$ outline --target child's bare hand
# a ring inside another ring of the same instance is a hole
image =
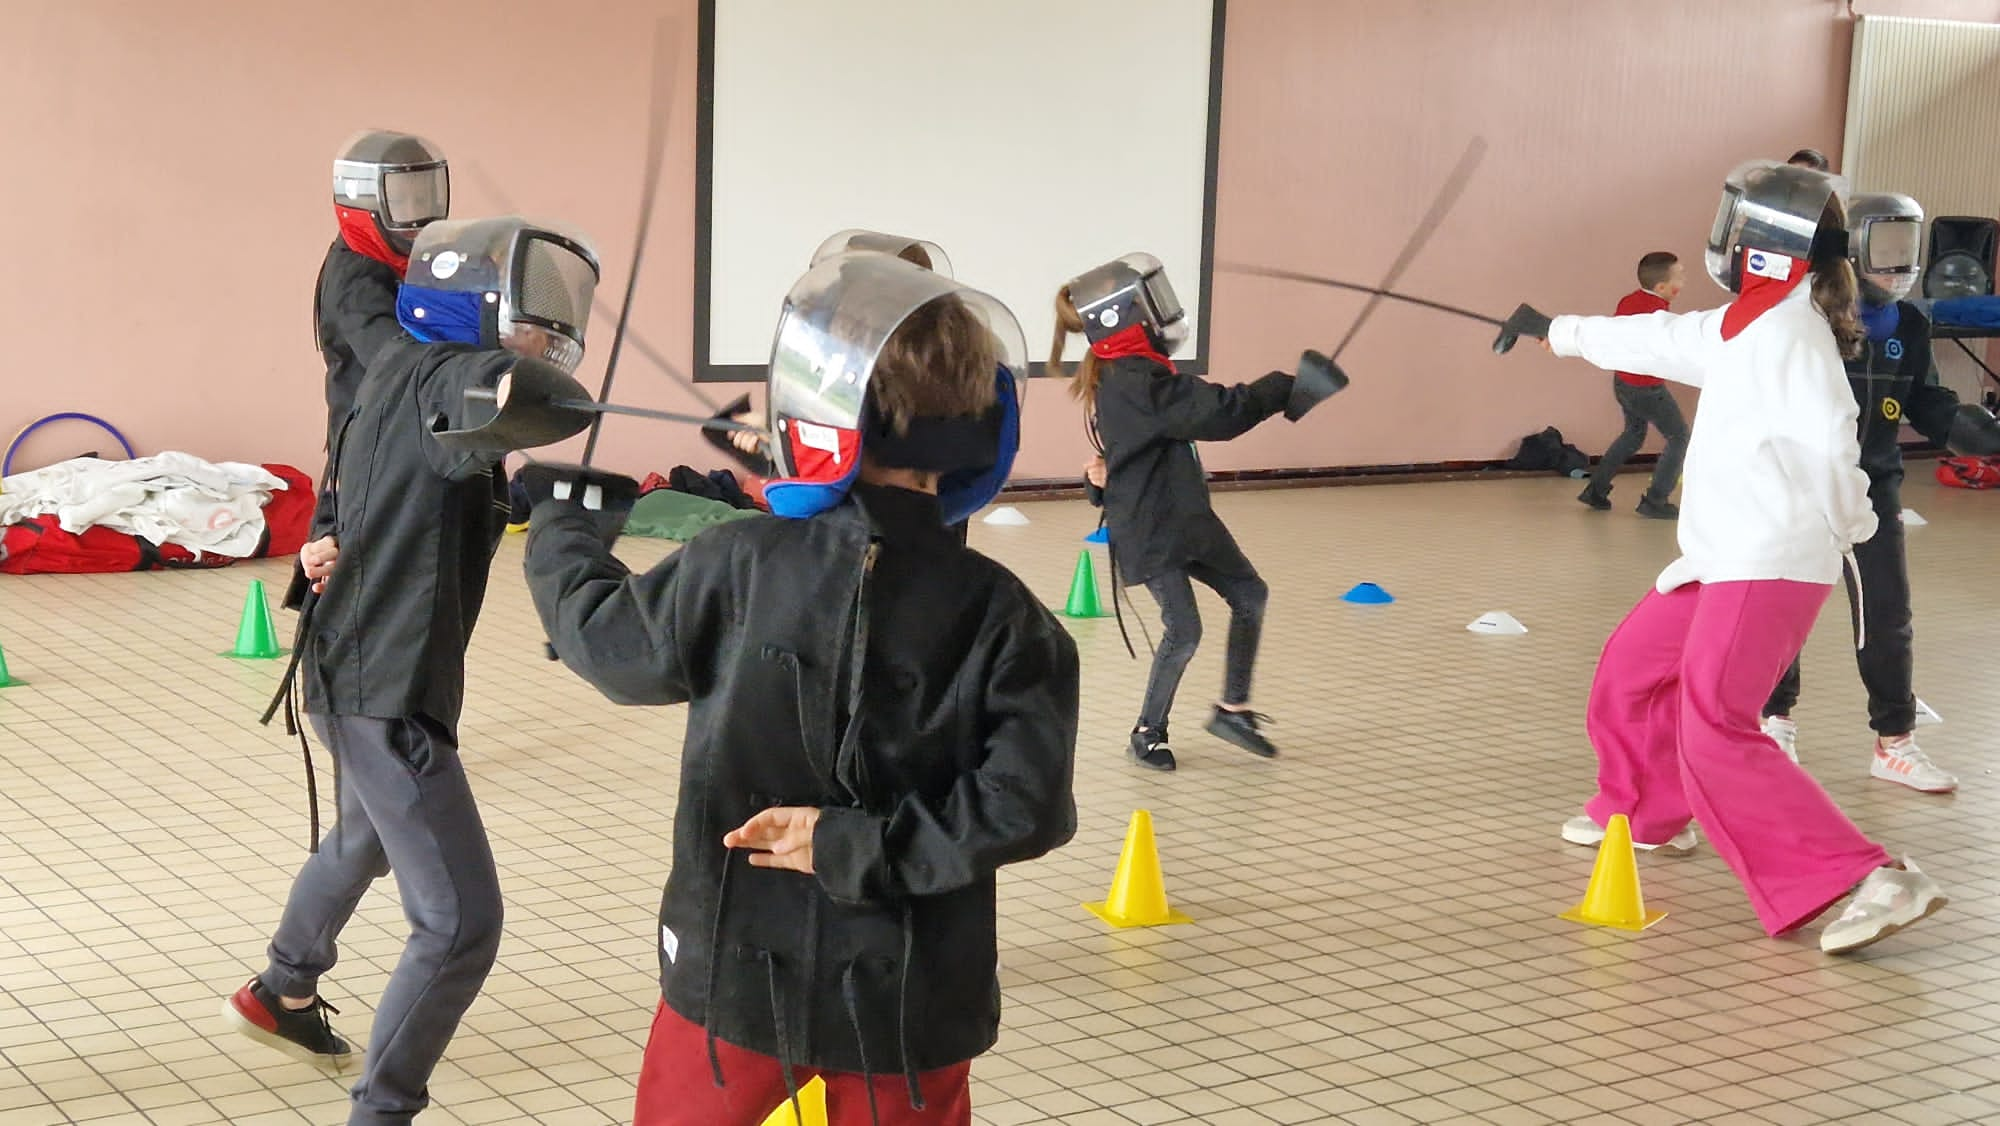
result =
[[[311,589],[315,593],[323,593],[326,578],[330,575],[336,563],[339,552],[336,538],[330,535],[308,543],[301,548],[299,558],[306,576],[313,581]]]
[[[1100,456],[1085,464],[1084,477],[1093,486],[1100,489],[1106,487],[1107,475],[1107,467],[1104,458]]]
[[[723,838],[724,847],[754,850],[748,860],[753,866],[788,869],[811,875],[813,871],[813,833],[822,811],[813,807],[770,807],[759,813]]]
[[[755,454],[762,445],[762,435],[755,430],[733,430],[728,433],[728,439],[735,448],[746,454]],[[765,418],[762,412],[753,409],[735,417],[734,421],[762,430],[765,424]]]

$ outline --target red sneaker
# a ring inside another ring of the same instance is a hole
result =
[[[305,1009],[287,1009],[254,977],[224,1003],[223,1016],[233,1030],[295,1058],[335,1072],[343,1070],[355,1054],[350,1043],[333,1032],[325,1014],[339,1011],[318,996]]]

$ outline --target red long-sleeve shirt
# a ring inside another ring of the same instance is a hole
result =
[[[1622,297],[1616,307],[1615,316],[1642,315],[1669,308],[1669,301],[1648,290],[1638,289]],[[1614,374],[1618,380],[1630,386],[1641,387],[1659,386],[1664,382],[1661,378],[1640,374],[1619,371]]]

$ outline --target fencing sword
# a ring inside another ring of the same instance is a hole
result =
[[[663,17],[656,26],[652,91],[645,157],[646,163],[640,196],[638,220],[630,266],[604,376],[582,458],[582,466],[589,468],[606,414],[628,412],[606,410],[627,331],[660,181],[676,63],[677,36],[672,35],[669,23]]]
[[[702,389],[700,385],[680,370],[665,354],[634,330],[627,333],[626,343],[657,370],[684,388],[703,406],[712,412],[723,413],[725,408]],[[464,167],[503,213],[519,213],[505,192],[476,162],[466,161]],[[672,416],[668,421],[691,421],[683,416]],[[629,277],[627,284],[628,292],[637,277]]]
[[[523,368],[513,372],[504,402],[498,389],[468,389],[466,399],[491,404],[497,416],[466,444],[497,443],[486,448],[523,449],[563,439],[586,427],[578,424],[587,415],[589,433],[579,469],[589,471],[605,415],[619,415],[688,424],[707,430],[762,432],[759,428],[720,417],[707,417],[609,402],[624,344],[630,337],[631,313],[660,181],[666,138],[666,115],[671,102],[675,38],[669,34],[670,25],[663,19],[656,34],[652,105],[646,144],[646,165],[628,282],[623,295],[601,389],[595,399],[576,397],[582,387],[571,378]],[[666,359],[648,346],[640,350],[690,386]]]
[[[1376,296],[1465,318],[1484,324],[1499,327],[1505,323],[1502,319],[1441,302],[1417,297],[1381,287],[1366,285],[1298,271],[1230,262],[1218,263],[1219,268],[1233,273],[1339,289]]]
[[[1484,156],[1488,144],[1482,136],[1474,136],[1417,228],[1379,285],[1370,292],[1369,299],[1331,355],[1329,360],[1336,361],[1374,311],[1385,298],[1456,204]]]

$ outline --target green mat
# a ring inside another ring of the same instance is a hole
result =
[[[762,516],[760,511],[738,509],[724,502],[663,488],[654,490],[638,499],[624,527],[624,535],[663,539],[684,543],[706,528],[737,520]]]

